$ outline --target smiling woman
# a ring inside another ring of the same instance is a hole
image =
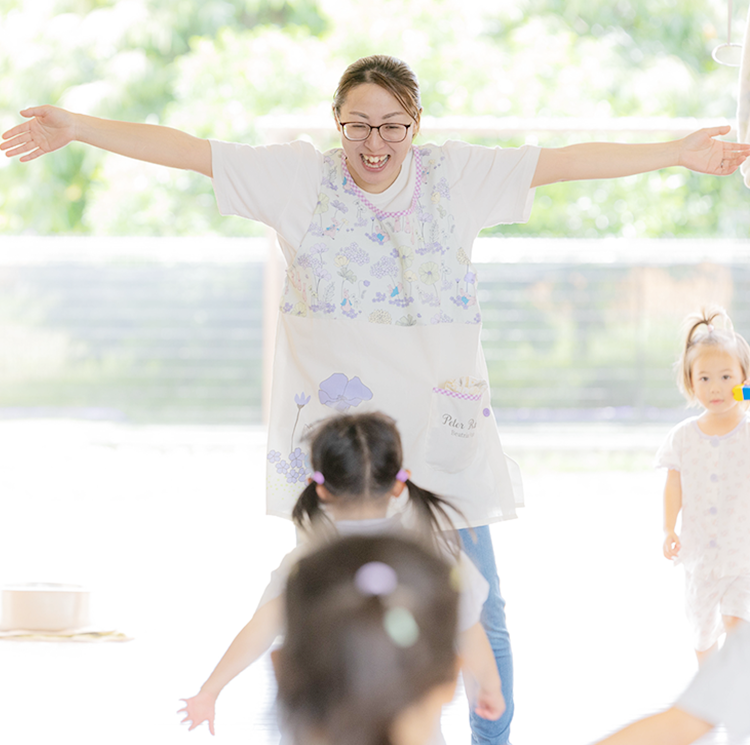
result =
[[[404,445],[404,464],[427,489],[448,498],[463,512],[462,533],[465,549],[491,584],[482,619],[495,653],[507,708],[500,720],[489,721],[472,712],[473,739],[481,745],[508,743],[513,708],[511,652],[488,524],[515,516],[522,497],[516,466],[505,458],[492,412],[485,359],[480,342],[482,318],[472,257],[473,242],[481,228],[529,220],[535,187],[562,180],[612,178],[678,165],[713,175],[731,175],[748,156],[750,145],[718,141],[729,127],[706,128],[674,142],[635,145],[590,143],[556,149],[481,147],[458,142],[414,146],[421,114],[418,82],[409,65],[391,57],[377,55],[354,62],[343,74],[332,107],[342,146],[324,153],[304,141],[261,147],[198,138],[171,128],[98,119],[46,105],[22,111],[28,121],[5,132],[1,149],[27,163],[77,140],[136,159],[199,172],[212,178],[220,213],[254,219],[275,229],[288,269],[280,305],[268,444],[267,511],[288,518],[300,483],[311,471],[303,435],[311,425],[343,408],[384,411],[398,422]],[[449,424],[433,414],[448,392],[455,401]],[[456,448],[456,431],[476,432],[466,447]]]

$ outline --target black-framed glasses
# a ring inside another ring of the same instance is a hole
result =
[[[406,138],[408,131],[412,124],[386,123],[376,126],[372,126],[363,122],[349,122],[347,123],[339,122],[345,137],[351,141],[365,141],[370,135],[372,130],[378,130],[380,136],[384,141],[395,143],[403,141]]]

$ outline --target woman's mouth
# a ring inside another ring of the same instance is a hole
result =
[[[390,157],[390,155],[375,156],[360,154],[361,161],[366,169],[370,171],[379,171],[383,169],[387,163]]]

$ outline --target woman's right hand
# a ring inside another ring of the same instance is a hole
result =
[[[663,545],[664,556],[668,559],[676,558],[680,550],[681,546],[679,538],[675,531],[666,531],[665,538]]]
[[[75,115],[63,109],[48,105],[25,109],[19,113],[30,120],[2,133],[3,142],[0,147],[8,157],[20,156],[20,162],[27,162],[63,147],[75,139]]]
[[[185,699],[179,699],[185,702],[185,707],[179,710],[178,713],[185,712],[186,716],[180,723],[192,722],[187,731],[191,731],[205,721],[207,722],[211,735],[215,735],[214,728],[215,707],[216,697],[210,694],[201,691],[195,696]]]

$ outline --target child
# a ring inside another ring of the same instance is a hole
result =
[[[750,625],[740,620],[728,634],[725,645],[703,665],[688,687],[670,708],[633,723],[597,744],[602,745],[687,745],[698,740],[719,725],[724,725],[730,738],[727,742],[744,742],[750,734]]]
[[[286,587],[286,637],[282,649],[273,653],[278,685],[278,699],[285,723],[299,745],[324,742],[329,745],[424,745],[438,728],[442,705],[451,700],[455,690],[458,663],[455,646],[459,597],[451,580],[451,565],[413,541],[385,536],[347,536],[300,560]]]
[[[657,455],[657,466],[669,468],[664,494],[664,556],[685,566],[687,615],[694,632],[694,646],[700,663],[716,647],[717,639],[740,619],[750,620],[750,464],[750,424],[743,405],[734,399],[732,388],[745,382],[750,372],[750,348],[744,338],[735,332],[728,316],[722,308],[713,306],[687,318],[685,344],[678,363],[678,385],[690,404],[699,404],[704,410],[700,416],[690,418],[673,428]],[[676,533],[676,520],[682,512],[681,535]]]
[[[314,434],[311,445],[312,476],[293,509],[293,519],[311,539],[290,553],[275,571],[252,619],[239,633],[197,695],[185,700],[186,721],[191,721],[190,730],[207,720],[212,735],[216,699],[225,685],[268,649],[283,627],[283,592],[289,575],[299,558],[324,537],[333,534],[391,534],[404,532],[401,514],[387,515],[392,498],[397,497],[408,487],[408,504],[412,505],[416,523],[414,534],[438,552],[449,555],[458,569],[461,585],[461,601],[459,622],[461,653],[469,673],[466,681],[477,715],[495,721],[502,713],[504,705],[497,668],[489,642],[479,622],[481,611],[489,590],[487,583],[468,558],[459,551],[446,501],[414,484],[402,466],[401,440],[393,420],[380,413],[337,416],[324,421]]]

